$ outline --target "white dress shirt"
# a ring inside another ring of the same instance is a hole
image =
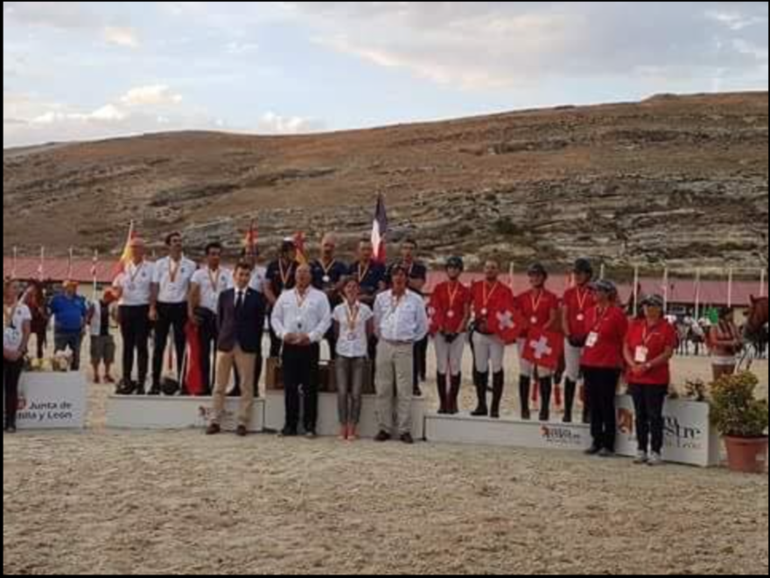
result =
[[[196,271],[191,279],[191,283],[200,287],[200,306],[207,309],[216,315],[218,311],[219,298],[222,292],[233,288],[234,284],[232,272],[224,268],[220,268],[216,273],[212,273],[208,267],[205,267]]]
[[[193,276],[197,269],[196,263],[189,259],[183,257],[178,263],[169,256],[156,262],[153,282],[159,286],[158,302],[165,304],[179,304],[187,302],[190,283]],[[172,282],[172,272],[175,272],[175,278]]]
[[[23,341],[23,334],[24,324],[32,320],[32,316],[30,310],[26,305],[20,303],[11,308],[8,314],[9,319],[5,319],[4,336],[4,349],[13,352],[19,352]]]
[[[122,290],[122,295],[118,305],[131,307],[146,306],[150,304],[151,294],[151,287],[154,277],[155,271],[154,264],[144,261],[140,265],[136,265],[132,262],[127,265],[124,270],[114,281],[113,286]]]
[[[418,342],[425,338],[429,330],[429,323],[424,300],[420,295],[408,290],[398,301],[391,290],[378,295],[374,311],[375,316],[376,332],[381,339],[393,342]]]
[[[271,318],[272,328],[282,341],[289,334],[307,335],[312,343],[320,343],[331,326],[331,310],[328,298],[324,292],[309,287],[304,299],[301,300],[298,289],[284,291],[276,303]]]
[[[357,358],[368,357],[368,344],[367,325],[374,315],[372,311],[367,305],[360,303],[357,316],[346,301],[334,309],[333,320],[339,324],[339,338],[337,342],[336,352],[339,356],[347,358]],[[355,317],[355,324],[351,323]]]

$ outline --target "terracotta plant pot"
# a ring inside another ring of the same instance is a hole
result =
[[[725,437],[725,444],[727,449],[729,469],[734,472],[753,474],[765,474],[767,470],[768,444],[768,437],[751,439],[747,438]]]

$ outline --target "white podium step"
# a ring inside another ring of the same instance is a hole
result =
[[[157,430],[203,429],[208,426],[212,414],[213,400],[208,397],[185,397],[111,396],[108,401],[107,410],[107,427],[118,429]],[[251,422],[248,429],[251,433],[264,432],[265,401],[259,398],[255,403]],[[226,431],[234,431],[237,425],[238,398],[228,398],[222,428]]]

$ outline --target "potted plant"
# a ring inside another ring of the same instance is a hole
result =
[[[768,446],[768,400],[757,400],[755,394],[759,381],[753,373],[745,372],[731,376],[724,376],[712,385],[711,414],[715,426],[724,438],[728,456],[729,468],[733,471],[745,473],[766,473]]]

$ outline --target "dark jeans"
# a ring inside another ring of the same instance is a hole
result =
[[[316,429],[318,409],[318,379],[320,348],[318,343],[307,347],[300,347],[289,345],[283,345],[283,374],[285,394],[286,414],[286,430],[293,433],[297,433],[301,410],[304,416],[303,423],[305,431],[315,433]],[[300,397],[300,387],[303,392],[302,403]]]
[[[158,318],[155,324],[155,340],[153,356],[153,387],[160,386],[169,334],[173,328],[174,343],[176,355],[176,362],[177,379],[181,385],[183,381],[182,370],[186,346],[185,328],[188,321],[188,307],[186,303],[176,304],[167,304],[159,303],[157,307],[158,313]]]
[[[204,308],[197,308],[195,314],[199,321],[200,353],[201,357],[200,364],[203,377],[204,389],[203,396],[210,396],[213,390],[213,384],[215,383],[214,366],[212,362],[212,355],[216,350],[218,335],[217,319],[215,314],[209,310]]]
[[[637,385],[631,384],[628,389],[634,401],[636,416],[636,423],[639,451],[646,452],[650,451],[650,438],[651,440],[651,452],[661,454],[664,443],[664,423],[663,411],[668,392],[668,385]]]
[[[19,385],[24,365],[24,359],[14,362],[10,362],[4,359],[3,362],[3,379],[5,411],[5,427],[15,427],[19,401]]]
[[[591,411],[591,432],[595,447],[615,451],[617,431],[616,399],[619,380],[622,371],[614,369],[584,367],[583,372],[585,380],[585,385]]]
[[[123,344],[123,375],[124,383],[129,384],[132,378],[134,365],[135,353],[138,360],[138,383],[140,388],[145,386],[149,368],[149,343],[150,331],[149,306],[120,306],[119,311],[120,321]]]
[[[71,368],[72,371],[79,371],[81,362],[82,331],[67,332],[56,330],[54,337],[54,346],[55,352],[64,352],[68,347],[73,353]]]

